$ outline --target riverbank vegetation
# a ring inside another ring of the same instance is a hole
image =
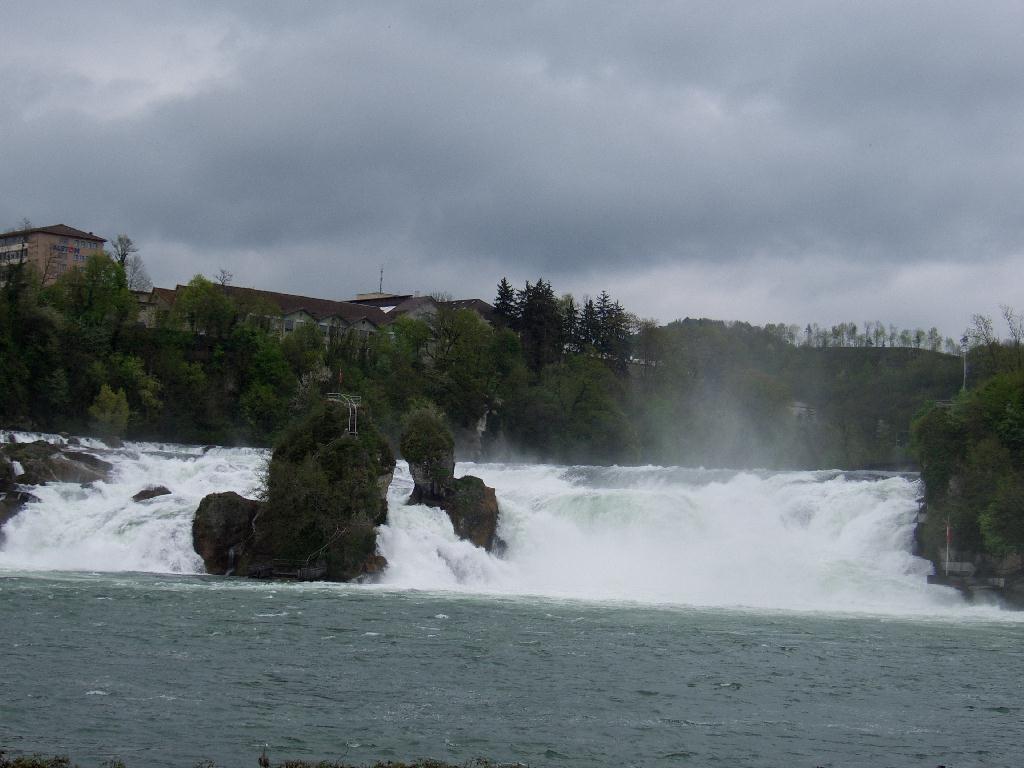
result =
[[[909,423],[924,402],[951,398],[960,386],[961,362],[937,332],[900,331],[877,322],[834,326],[755,325],[686,318],[660,326],[629,312],[605,292],[594,298],[561,295],[543,278],[517,289],[503,279],[498,283],[493,324],[471,311],[443,306],[427,321],[401,316],[367,339],[353,333],[325,338],[314,324],[303,324],[283,337],[266,322],[267,309],[241,304],[219,285],[197,275],[178,296],[174,309],[150,329],[137,323],[137,306],[118,261],[98,256],[44,288],[25,270],[13,268],[0,292],[0,426],[200,443],[268,445],[330,388],[357,394],[387,438],[396,444],[406,414],[421,406],[436,408],[449,421],[461,456],[577,463],[647,463],[747,467],[900,467],[909,463]]]
[[[971,331],[975,343],[969,362],[978,368],[977,383],[949,402],[931,404],[913,422],[913,441],[920,459],[928,516],[920,534],[926,553],[937,563],[944,554],[947,532],[956,558],[976,565],[980,571],[996,572],[1020,568],[1020,554],[1024,552],[1024,359],[1018,315],[1008,308],[1003,310],[1011,333],[1009,342],[1000,342],[992,330],[992,320],[977,316]]]

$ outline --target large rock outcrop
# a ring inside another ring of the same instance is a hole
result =
[[[336,403],[324,403],[286,432],[276,444],[268,470],[263,501],[252,501],[222,493],[205,497],[194,522],[194,546],[211,573],[224,573],[233,561],[237,576],[287,576],[304,579],[323,578],[342,582],[381,570],[385,564],[376,551],[376,527],[386,521],[386,493],[396,463],[389,446],[367,417],[361,417],[357,436],[348,432],[348,408]]]
[[[253,531],[253,522],[262,505],[259,501],[247,499],[234,492],[208,494],[201,502],[194,518],[192,527],[193,547],[203,560],[206,571],[211,574],[223,575],[234,572],[238,559]]]
[[[488,551],[494,550],[501,543],[496,534],[499,511],[495,490],[487,485],[478,477],[467,475],[453,481],[451,492],[444,497],[441,506],[448,514],[457,535]]]
[[[9,460],[19,462],[24,472],[17,480],[26,485],[39,485],[50,482],[88,483],[108,479],[112,468],[111,464],[81,450],[73,450],[41,440],[28,443],[17,443],[3,445],[0,450]]]
[[[448,514],[457,535],[489,551],[500,549],[502,545],[497,533],[499,510],[494,489],[485,485],[481,479],[470,475],[454,478],[454,439],[440,415],[425,407],[411,413],[407,419],[400,444],[401,453],[408,463],[415,486],[408,502],[441,508]]]

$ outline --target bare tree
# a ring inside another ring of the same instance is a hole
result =
[[[133,291],[148,291],[152,289],[152,284],[142,258],[137,253],[133,253],[128,258],[124,266],[127,284],[129,289]]]
[[[971,320],[971,324],[968,328],[966,334],[972,346],[988,345],[997,342],[994,330],[993,322],[991,317],[983,314],[973,314]]]
[[[1022,369],[1022,344],[1024,344],[1024,315],[1017,313],[1010,305],[1000,305],[1000,309],[1008,327],[1012,344],[1014,349],[1014,357],[1015,369]]]
[[[118,235],[111,244],[113,251],[113,258],[123,267],[125,267],[129,258],[133,254],[138,253],[138,248],[133,242],[131,238],[122,233]]]
[[[993,371],[998,371],[998,354],[999,340],[995,333],[992,318],[982,314],[974,314],[965,335],[970,347],[977,347],[984,346],[988,351]]]
[[[220,268],[215,279],[218,284],[223,288],[224,288],[231,284],[234,276],[233,273],[224,268]]]

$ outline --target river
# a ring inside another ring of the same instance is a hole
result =
[[[115,467],[111,481],[87,488],[56,484],[35,490],[41,499],[7,524],[0,550],[0,646],[3,650],[0,747],[13,752],[67,753],[85,767],[116,756],[130,766],[252,765],[264,746],[274,761],[292,758],[368,761],[433,757],[459,764],[477,756],[541,766],[748,766],[1017,765],[1024,736],[1020,707],[1024,666],[1021,613],[965,604],[955,591],[925,584],[930,565],[911,554],[919,485],[913,476],[832,472],[738,472],[655,467],[603,468],[536,465],[459,465],[497,488],[506,553],[497,558],[456,539],[443,513],[402,504],[412,484],[401,462],[378,543],[390,566],[377,584],[355,585],[269,583],[204,576],[190,545],[191,516],[202,495],[217,490],[253,491],[266,454],[256,450],[131,443],[116,451],[89,444]],[[129,497],[148,484],[164,484],[173,494],[137,504]]]

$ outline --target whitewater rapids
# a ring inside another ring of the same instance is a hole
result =
[[[931,565],[911,553],[920,486],[914,476],[838,472],[742,472],[655,467],[610,468],[540,465],[460,464],[456,472],[474,474],[496,488],[501,512],[499,535],[508,546],[499,558],[458,539],[443,511],[404,504],[413,486],[404,461],[399,463],[389,494],[388,524],[379,529],[379,548],[390,564],[376,587],[681,605],[921,615],[972,612],[955,591],[925,584]],[[191,547],[191,519],[203,495],[224,490],[252,495],[268,456],[266,450],[139,443],[112,450],[96,441],[85,441],[86,447],[115,466],[110,481],[92,485],[52,484],[31,490],[39,499],[5,525],[0,544],[0,569],[12,571],[64,571],[202,573],[202,563]],[[130,500],[140,489],[165,484],[173,493],[139,503]],[[13,433],[18,441],[58,437]]]

